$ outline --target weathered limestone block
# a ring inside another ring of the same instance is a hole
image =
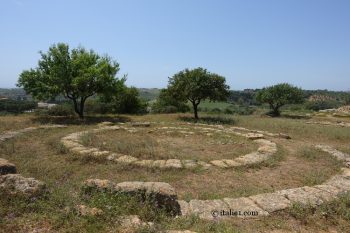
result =
[[[222,160],[222,161],[226,163],[228,167],[235,167],[242,166],[242,163],[239,162],[235,160],[231,160],[226,159]]]
[[[241,198],[234,198],[236,199],[228,198],[224,198],[223,201],[227,204],[229,209],[233,211],[239,211],[239,213],[237,217],[247,218],[245,217],[255,217],[268,216],[269,214],[268,212],[262,209],[254,203],[251,199],[243,197]]]
[[[211,164],[218,167],[223,168],[228,168],[229,166],[222,160],[214,160],[210,161]]]
[[[348,161],[346,160],[350,159],[350,155],[347,154],[339,151],[327,145],[318,145],[314,146],[318,149],[319,149],[332,155],[338,159],[339,160],[344,161]]]
[[[220,218],[221,216],[215,214],[223,210],[228,210],[229,208],[228,204],[226,203],[222,200],[218,199],[219,200],[191,200],[189,203],[189,208],[191,210],[187,213],[197,215],[202,219],[212,220],[216,218]]]
[[[87,148],[89,149],[81,150],[79,153],[79,154],[84,155],[92,155],[92,153],[100,151],[98,149],[94,148]]]
[[[208,163],[201,161],[197,161],[197,164],[201,166],[202,166],[203,169],[210,169],[208,168],[212,167],[212,165]]]
[[[155,160],[153,164],[153,167],[164,168],[165,168],[166,160]]]
[[[181,168],[183,167],[181,161],[178,159],[170,159],[166,160],[166,162],[165,167],[168,168]]]
[[[311,186],[314,188],[319,189],[323,191],[329,192],[334,198],[343,192],[342,189],[338,188],[337,187],[326,184],[320,184],[322,185]]]
[[[105,192],[113,192],[114,190],[114,183],[108,180],[94,179],[89,179],[85,181],[83,185],[83,190],[85,193],[96,192],[94,191]]]
[[[194,168],[198,166],[199,165],[195,162],[197,161],[191,160],[182,160],[183,166],[186,168]]]
[[[182,216],[186,216],[186,215],[190,214],[190,208],[189,203],[183,200],[178,200],[178,204],[180,205],[180,211]]]
[[[153,164],[154,164],[154,160],[140,160],[133,163],[133,164],[143,167],[154,167]]]
[[[249,133],[245,134],[245,138],[246,137],[249,139],[254,140],[259,139],[263,139],[264,137],[264,135],[263,134],[255,133]]]
[[[8,160],[0,158],[0,175],[13,174],[17,173],[16,172],[16,166],[8,161]]]
[[[268,159],[269,155],[268,154],[264,154],[257,152],[252,152],[254,153],[247,154],[243,156],[237,158],[234,160],[244,165],[248,165],[252,164],[259,163],[267,159]]]
[[[126,155],[124,155],[114,160],[116,162],[126,164],[130,164],[134,162],[138,161],[138,159],[132,156]]]
[[[118,219],[118,222],[123,230],[127,230],[129,232],[135,232],[135,230],[141,227],[153,227],[155,223],[151,222],[144,222],[136,215],[130,215],[128,216],[123,216]]]
[[[304,205],[309,205],[316,206],[321,204],[325,201],[326,201],[330,200],[333,196],[332,194],[326,191],[311,187],[305,186],[305,187],[283,190],[277,192],[277,193],[282,195],[289,199],[291,202],[300,203]]]
[[[80,152],[85,150],[88,149],[88,148],[81,145],[78,146],[70,149],[71,152],[75,153],[80,154]]]
[[[106,156],[110,154],[110,152],[108,151],[95,151],[91,153],[92,156],[99,157]],[[80,152],[81,154],[81,151]]]
[[[19,174],[6,174],[8,175],[4,175],[0,176],[0,190],[6,193],[13,195],[23,195],[29,197],[37,197],[45,193],[46,189],[46,185],[44,183],[33,178],[26,178],[22,176]]]
[[[154,204],[158,208],[162,208],[172,215],[178,215],[181,213],[179,204],[177,200],[177,196],[174,188],[168,184],[163,182],[123,182],[116,185],[115,184],[114,191],[124,193],[132,196],[141,197],[141,198],[149,201]]]
[[[84,216],[97,216],[102,214],[104,212],[100,209],[96,208],[91,208],[85,205],[78,205],[77,204],[76,209],[79,215]]]
[[[267,193],[263,194],[260,194],[253,196],[248,197],[252,200],[259,206],[264,210],[270,213],[281,210],[285,209],[291,206],[291,202],[286,198],[282,195],[277,193]]]
[[[322,184],[327,185],[333,186],[339,189],[341,193],[344,193],[350,191],[350,179],[349,179],[345,176],[341,175],[338,175],[334,176],[330,179],[324,183]]]

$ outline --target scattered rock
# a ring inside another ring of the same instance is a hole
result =
[[[153,227],[155,223],[151,222],[144,222],[136,215],[130,215],[128,216],[124,216],[120,217],[118,221],[120,225],[123,230],[134,230],[141,227]]]
[[[114,183],[108,180],[94,179],[89,179],[84,182],[83,189],[86,193],[88,193],[96,191],[111,192],[114,188]]]
[[[254,140],[259,139],[263,139],[264,137],[264,135],[263,134],[255,133],[249,133],[244,136],[247,137],[249,139]]]
[[[16,172],[16,166],[8,161],[8,160],[0,158],[0,175],[13,174],[17,173]]]
[[[180,214],[180,206],[177,200],[177,196],[174,188],[167,183],[159,182],[124,182],[116,184],[108,180],[90,179],[85,181],[83,186],[83,190],[85,193],[100,192],[108,192],[116,194],[121,193],[138,198],[141,198],[142,201],[146,200],[154,204],[155,207],[164,209],[170,214],[174,216]]]
[[[77,207],[76,205],[76,210],[77,210],[79,215],[84,216],[97,216],[102,214],[104,212],[100,209],[96,208],[91,208],[87,206],[83,205],[78,205]]]
[[[45,193],[46,189],[46,185],[44,183],[33,178],[26,178],[22,176],[19,174],[6,174],[8,175],[4,175],[0,176],[0,190],[4,190],[3,191],[12,195],[23,195],[29,197],[37,197]]]

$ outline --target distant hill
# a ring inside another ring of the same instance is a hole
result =
[[[21,88],[0,88],[0,97],[2,98],[6,98],[16,100],[32,100],[32,98],[31,96],[26,94],[24,90]],[[141,98],[146,99],[144,100],[150,101],[155,100],[158,96],[160,92],[160,89],[156,88],[138,88]]]
[[[316,97],[326,99],[330,99],[341,102],[348,102],[350,97],[350,93],[348,92],[335,91],[323,90],[304,90],[305,99],[313,99]],[[255,95],[259,89],[246,89],[244,90],[232,90],[229,99],[228,97],[228,102],[249,105],[255,105],[256,103],[255,99]],[[32,100],[31,96],[26,94],[22,88],[14,88],[8,89],[4,88],[0,88],[0,98],[6,98],[16,100]],[[138,88],[141,97],[147,101],[154,101],[159,95],[161,89],[157,88]]]
[[[148,101],[151,101],[156,99],[159,95],[161,89],[155,88],[138,88],[140,95],[140,97]]]
[[[4,97],[9,99],[18,100],[32,100],[32,98],[31,96],[26,94],[24,90],[21,88],[9,88],[11,89],[4,88],[0,88],[0,97]]]

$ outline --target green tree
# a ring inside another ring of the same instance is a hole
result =
[[[82,47],[80,47],[70,50],[68,44],[60,43],[50,47],[47,53],[40,52],[41,57],[36,68],[24,71],[20,75],[17,86],[24,88],[26,92],[31,94],[35,99],[44,100],[62,95],[72,101],[74,105],[74,109],[81,119],[84,117],[84,109],[85,101],[90,97],[96,94],[101,94],[113,93],[118,85],[124,85],[125,77],[119,79],[115,77],[119,69],[119,64],[107,56],[100,56],[92,50],[88,51]]]
[[[127,114],[145,113],[147,110],[147,103],[141,99],[139,95],[139,91],[134,87],[124,87],[122,91],[119,92],[114,96],[113,103],[115,110],[118,113],[129,113]]]
[[[158,98],[152,106],[152,111],[160,113],[167,113],[182,112],[186,112],[190,110],[189,106],[185,103],[184,102],[174,98],[173,97],[169,92],[168,89],[162,89],[159,94]]]
[[[201,68],[191,69],[193,70],[186,69],[179,72],[169,79],[168,88],[168,92],[176,99],[183,101],[190,101],[193,107],[195,119],[198,119],[198,106],[202,101],[207,99],[211,101],[222,101],[226,100],[229,94],[229,87],[226,83],[225,78],[217,74],[211,73],[205,69]]]
[[[295,104],[302,103],[304,100],[303,91],[299,88],[293,86],[287,83],[282,83],[276,85],[265,88],[264,88],[257,93],[256,98],[260,103],[265,103],[269,104],[271,111],[272,109],[271,114],[274,116],[279,116],[280,114],[280,107],[281,107],[287,104]]]

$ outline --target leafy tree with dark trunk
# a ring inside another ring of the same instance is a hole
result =
[[[192,70],[186,69],[179,72],[169,79],[168,87],[168,91],[175,99],[183,101],[187,101],[191,102],[194,111],[194,115],[195,119],[198,119],[198,106],[202,101],[207,99],[211,101],[225,101],[229,94],[229,87],[226,83],[225,78],[217,74],[211,73],[205,69],[201,68],[197,68]]]
[[[25,88],[23,89],[35,98],[40,100],[44,100],[56,97],[62,95],[72,101],[74,105],[74,109],[81,119],[84,117],[84,108],[86,100],[90,97],[97,94],[112,94],[120,85],[124,85],[125,77],[118,79],[116,75],[120,68],[118,62],[112,61],[110,57],[106,56],[101,57],[92,50],[89,51],[81,47],[70,50],[68,44],[60,43],[50,47],[47,53],[40,52],[41,57],[36,68],[24,71],[20,75],[17,86]]]
[[[257,93],[256,98],[257,102],[265,103],[269,104],[271,110],[271,114],[274,116],[279,116],[280,114],[280,107],[281,107],[287,104],[296,104],[303,103],[304,101],[304,95],[302,90],[287,83],[283,83],[275,85],[265,88],[264,88]]]

